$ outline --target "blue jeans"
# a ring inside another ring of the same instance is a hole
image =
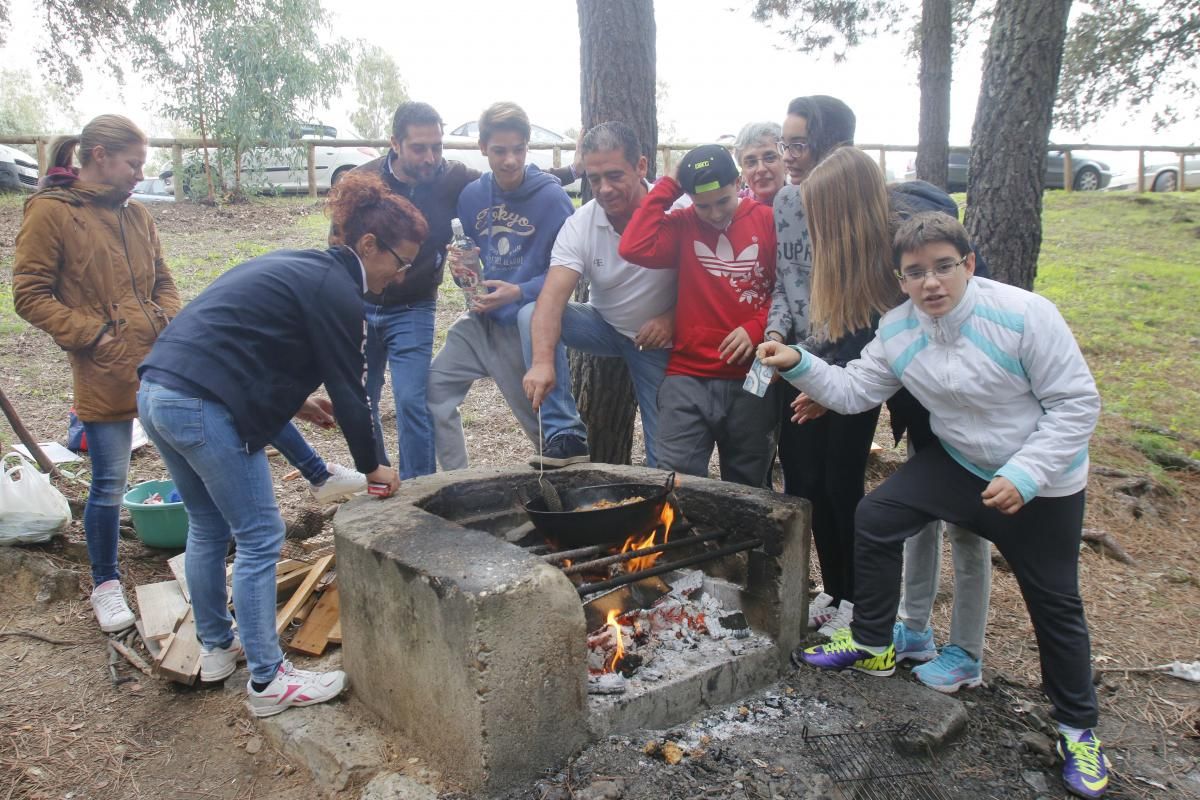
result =
[[[399,444],[400,478],[407,479],[434,473],[436,466],[432,421],[426,403],[426,391],[434,341],[435,301],[426,301],[409,305],[384,306],[365,304],[365,316],[368,326],[366,351],[367,373],[366,389],[371,403],[377,444],[377,456],[382,465],[391,465],[386,455],[379,408],[386,366],[390,366]]]
[[[113,579],[119,579],[118,559],[119,516],[128,477],[133,420],[116,422],[83,422],[91,465],[92,479],[83,517],[86,542],[93,580],[96,586]]]
[[[237,545],[233,574],[233,602],[252,679],[258,683],[272,680],[283,658],[275,626],[276,596],[276,568],[286,528],[276,505],[268,460],[263,450],[248,453],[226,405],[163,387],[150,381],[143,381],[138,394],[139,415],[148,436],[160,451],[188,513],[189,527],[185,566],[197,635],[204,647],[225,647],[233,640],[232,621],[228,612],[224,561],[231,536]]]
[[[657,467],[655,445],[658,418],[657,395],[665,373],[671,349],[639,350],[634,342],[611,326],[591,304],[569,302],[564,311],[561,328],[561,342],[568,347],[597,356],[622,358],[630,373],[641,415],[648,466]],[[568,390],[551,394],[562,401],[552,405],[549,396],[543,407],[543,424],[547,441],[553,432],[582,426],[574,400]],[[532,364],[531,320],[535,304],[529,304],[521,309],[518,318],[526,364]],[[556,380],[563,386],[569,378],[569,368],[564,348],[560,347],[555,364]]]
[[[308,483],[318,486],[324,483],[330,476],[325,462],[309,444],[294,423],[289,421],[271,443],[290,464],[298,470]]]

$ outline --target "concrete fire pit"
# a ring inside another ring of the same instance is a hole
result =
[[[614,731],[680,722],[704,707],[730,702],[777,679],[784,671],[807,612],[808,506],[764,491],[687,476],[676,492],[689,520],[763,539],[763,547],[703,566],[705,572],[733,588],[752,630],[772,641],[741,658],[720,658],[627,699],[589,698],[587,691],[587,626],[577,589],[560,569],[506,541],[503,534],[524,522],[515,489],[537,485],[533,471],[481,469],[438,474],[407,482],[398,496],[382,502],[368,497],[346,505],[335,518],[344,659],[355,696],[390,725],[418,744],[432,764],[473,791],[497,791],[529,780],[544,769],[556,767],[588,741]],[[552,474],[557,488],[614,482],[661,482],[665,474],[654,470],[606,465],[578,465]]]

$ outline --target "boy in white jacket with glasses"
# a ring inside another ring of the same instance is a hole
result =
[[[847,415],[880,404],[903,386],[930,412],[932,429],[942,446],[926,446],[859,504],[856,514],[855,619],[828,644],[804,650],[804,661],[823,669],[850,669],[890,676],[896,667],[892,632],[899,600],[903,543],[932,520],[947,520],[992,541],[1012,566],[1037,636],[1044,685],[1060,729],[1059,749],[1065,760],[1063,777],[1069,791],[1082,797],[1101,797],[1108,786],[1107,770],[1099,739],[1092,733],[1099,713],[1091,679],[1090,642],[1078,585],[1078,561],[1088,469],[1087,447],[1101,404],[1092,375],[1065,321],[1051,302],[1031,292],[974,276],[974,260],[964,228],[948,215],[930,211],[910,218],[896,232],[894,249],[897,277],[910,300],[882,317],[873,341],[845,368],[832,366],[800,349],[771,341],[758,346],[758,358],[821,405]]]

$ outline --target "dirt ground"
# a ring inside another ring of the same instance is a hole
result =
[[[180,689],[148,678],[115,686],[109,681],[104,640],[95,627],[84,591],[90,587],[81,527],[75,521],[65,541],[27,549],[79,574],[79,594],[41,606],[28,594],[5,589],[0,597],[0,798],[314,798],[323,796],[300,764],[290,763],[263,741],[234,692]],[[1094,456],[1086,526],[1111,535],[1136,562],[1125,565],[1086,545],[1081,552],[1080,571],[1102,704],[1101,732],[1119,775],[1114,798],[1200,798],[1200,686],[1155,674],[1121,671],[1200,658],[1200,475],[1157,472],[1123,441],[1122,421],[1106,416]],[[1045,708],[1033,635],[1014,580],[1001,566],[995,571],[985,663],[987,689],[963,694],[972,717],[968,735],[935,765],[951,797],[1061,797],[1056,771],[1019,744],[1023,735],[1037,730]],[[802,747],[799,726],[779,723],[764,736],[734,737],[672,767],[641,753],[646,737],[611,738],[590,748],[566,770],[510,797],[588,797],[579,788],[620,777],[624,797],[802,797],[796,754]],[[317,245],[323,232],[316,205],[298,201],[221,208],[166,204],[153,208],[168,257],[198,272],[231,241],[251,240],[268,248]],[[18,323],[0,337],[0,383],[28,427],[39,440],[64,440],[72,384],[64,357],[45,334]],[[483,381],[472,392],[462,410],[472,464],[497,465],[526,460],[533,452],[492,384]],[[130,537],[120,544],[126,588],[167,576],[166,553],[149,550]],[[272,458],[281,508],[288,518],[314,506],[302,481],[284,481],[291,466]],[[21,217],[18,205],[0,205],[0,289],[9,289],[12,243]],[[801,690],[800,674],[746,703],[751,713],[773,718],[787,689]],[[348,450],[337,434],[305,427],[305,434],[326,459],[350,464]],[[130,483],[167,476],[158,456],[148,447],[132,460]],[[934,618],[940,641],[947,633],[952,576],[946,571]],[[445,290],[438,311],[438,340],[462,308],[459,297]],[[871,464],[872,483],[886,477],[903,456],[887,449]],[[62,490],[78,503],[86,494],[86,461]],[[384,399],[385,432],[395,453],[395,427],[389,394]],[[1106,463],[1145,464],[1142,470],[1105,471]],[[49,643],[10,632],[30,631],[68,644]],[[9,449],[14,438],[0,426],[0,441]],[[876,441],[890,446],[882,424]],[[846,725],[871,721],[846,715]],[[637,442],[635,461],[645,452]]]

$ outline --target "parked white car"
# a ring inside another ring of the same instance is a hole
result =
[[[459,126],[443,136],[444,158],[460,161],[468,166],[485,173],[491,171],[487,159],[480,151],[478,142],[479,134],[478,121],[472,121]],[[561,165],[566,166],[573,162],[575,142],[567,137],[540,126],[531,125],[530,144],[564,145],[562,152]],[[535,164],[545,171],[553,167],[553,149],[529,149],[526,162]],[[569,193],[576,194],[581,191],[581,184],[578,180],[564,187]],[[463,149],[447,147],[451,144],[464,145]]]
[[[38,166],[35,159],[19,149],[5,145],[0,145],[0,192],[11,192],[32,191],[36,189],[39,176]]]
[[[305,148],[284,147],[280,148],[257,148],[244,154],[241,159],[243,179],[252,186],[288,192],[306,192],[308,188],[307,159]],[[324,125],[302,125],[299,132],[301,139],[318,141],[315,150],[315,176],[318,191],[327,191],[350,170],[380,156],[379,151],[368,147],[334,147],[318,143],[323,139],[335,139],[339,136],[336,128]],[[198,152],[192,152],[186,158],[185,169],[201,173],[202,155]],[[173,191],[173,170],[166,170],[161,175],[168,193]],[[226,184],[232,184],[232,177],[226,174]]]

